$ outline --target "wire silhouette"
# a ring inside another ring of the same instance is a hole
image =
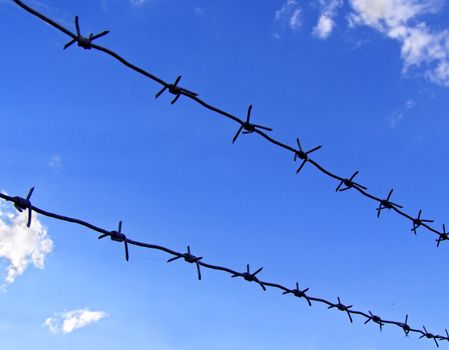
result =
[[[178,76],[174,83],[169,83],[141,68],[129,62],[115,52],[111,50],[93,43],[94,40],[104,36],[110,32],[108,30],[95,35],[91,34],[87,37],[82,36],[80,32],[78,15],[75,19],[76,34],[30,7],[20,0],[13,0],[17,5],[70,37],[72,39],[64,46],[64,50],[76,42],[81,47],[85,49],[94,49],[102,52],[114,58],[130,69],[154,81],[162,86],[160,91],[154,96],[157,98],[167,90],[176,97],[170,103],[174,104],[182,95],[196,102],[205,108],[211,111],[219,114],[240,124],[240,126],[232,141],[234,144],[240,134],[255,133],[259,135],[269,142],[275,145],[293,153],[295,162],[298,158],[303,161],[295,173],[299,173],[300,171],[307,162],[311,164],[321,172],[331,178],[337,180],[340,184],[337,188],[337,192],[353,189],[365,197],[370,199],[379,203],[377,210],[377,217],[380,218],[380,212],[385,209],[393,210],[396,213],[411,222],[413,226],[412,230],[416,235],[416,228],[421,227],[439,236],[436,241],[439,248],[441,242],[446,241],[448,237],[446,231],[440,231],[429,225],[433,220],[423,220],[419,217],[413,217],[402,210],[402,206],[389,201],[391,195],[394,190],[391,190],[386,200],[367,192],[367,187],[361,185],[353,182],[353,178],[360,172],[356,171],[352,177],[348,179],[335,174],[325,168],[317,162],[310,158],[309,154],[321,148],[321,146],[316,147],[304,153],[298,138],[297,143],[298,148],[295,148],[272,138],[263,131],[272,131],[271,128],[257,124],[250,123],[250,117],[252,105],[249,106],[246,120],[244,121],[236,116],[217,107],[211,105],[199,98],[197,93],[191,91],[178,85],[182,76]],[[347,187],[340,189],[342,183]]]
[[[97,238],[100,239],[109,236],[111,240],[118,242],[122,242],[124,243],[125,253],[125,257],[126,261],[129,261],[128,241],[125,235],[121,232],[122,228],[122,221],[119,221],[118,231],[110,231],[108,235],[104,233]]]
[[[336,302],[306,294],[310,289],[299,290],[299,283],[292,289],[277,283],[261,280],[259,276],[263,269],[262,266],[254,272],[251,272],[249,263],[246,267],[246,271],[240,272],[224,266],[215,265],[205,262],[202,257],[198,257],[191,254],[190,246],[187,247],[187,252],[182,253],[163,246],[132,240],[122,232],[122,223],[120,220],[117,231],[104,229],[83,220],[62,215],[45,210],[32,205],[30,197],[34,189],[33,187],[26,198],[15,196],[10,196],[0,192],[0,198],[6,201],[12,202],[18,211],[23,211],[24,206],[28,211],[28,223],[30,223],[32,211],[50,218],[80,225],[100,234],[99,239],[109,236],[113,242],[124,243],[125,251],[125,259],[129,262],[129,256],[128,245],[131,245],[164,252],[172,256],[166,262],[172,262],[179,259],[183,259],[187,263],[196,265],[198,281],[202,279],[201,268],[225,272],[232,278],[239,277],[248,282],[253,282],[259,285],[266,292],[268,288],[280,290],[283,295],[292,295],[300,299],[304,298],[311,307],[313,302],[323,304],[329,309],[334,309],[346,313],[351,323],[353,322],[353,316],[359,316],[365,319],[364,324],[372,323],[379,325],[381,331],[385,325],[395,326],[401,329],[407,337],[411,332],[419,335],[419,339],[425,338],[433,340],[438,348],[439,346],[439,341],[449,341],[449,332],[445,329],[446,336],[430,333],[423,325],[423,330],[417,328],[413,328],[408,325],[408,315],[406,315],[405,322],[394,321],[381,318],[370,311],[366,312],[360,311],[353,309],[353,305],[346,305],[342,303],[339,296]]]
[[[272,131],[272,129],[271,128],[256,124],[250,123],[251,112],[252,110],[252,106],[251,104],[248,108],[246,121],[242,123],[237,132],[233,138],[232,143],[236,143],[235,142],[241,133],[245,134],[249,134],[254,132],[258,129],[260,129],[268,131]]]
[[[298,160],[296,159],[300,159],[303,161],[302,162],[298,169],[297,168],[296,174],[298,174],[306,163],[309,161],[309,154],[318,150],[323,147],[322,146],[318,146],[308,151],[304,152],[301,145],[299,138],[297,138],[296,141],[298,146],[298,150],[295,152],[294,157],[294,161]],[[346,180],[342,180],[343,182]]]
[[[92,47],[92,41],[101,37],[104,36],[110,32],[108,31],[104,31],[100,33],[95,35],[91,33],[88,38],[81,35],[80,31],[79,22],[79,18],[77,15],[75,18],[75,22],[76,32],[77,34],[75,38],[74,38],[65,45],[63,49],[65,50],[76,42],[77,42],[78,46],[83,48],[86,49],[91,49]]]
[[[392,210],[404,218],[409,220],[413,225],[412,231],[416,234],[416,228],[421,227],[439,236],[437,240],[437,247],[440,247],[440,243],[447,240],[447,236],[444,231],[440,231],[429,225],[434,220],[423,220],[419,217],[414,217],[401,210],[402,206],[389,201],[392,191],[388,195],[387,199],[383,199],[367,192],[368,188],[352,181],[359,172],[357,170],[352,177],[348,179],[337,175],[326,169],[317,162],[310,158],[309,154],[321,148],[321,146],[316,147],[304,153],[298,138],[296,138],[298,149],[274,139],[267,135],[264,131],[272,131],[272,129],[262,125],[250,123],[250,118],[252,105],[249,106],[246,119],[245,121],[237,117],[230,113],[213,106],[198,97],[198,94],[188,89],[179,86],[180,76],[171,84],[139,67],[129,62],[113,51],[93,43],[94,40],[104,36],[110,32],[107,30],[95,35],[91,34],[87,37],[82,36],[80,32],[78,15],[75,19],[76,35],[59,24],[30,7],[20,0],[12,0],[18,5],[26,11],[39,18],[72,38],[64,47],[64,50],[76,42],[81,47],[85,49],[94,49],[105,53],[114,58],[129,68],[162,85],[161,90],[155,96],[157,99],[166,89],[175,96],[171,103],[172,105],[182,96],[189,98],[209,110],[219,114],[240,124],[240,126],[232,141],[234,144],[241,132],[244,134],[255,133],[259,135],[269,142],[288,151],[293,152],[295,162],[298,158],[303,161],[295,173],[299,173],[303,167],[307,162],[311,164],[325,175],[339,181],[340,185],[337,188],[337,192],[345,191],[351,189],[355,190],[365,197],[380,203],[377,209],[377,217],[380,217],[380,212],[384,209],[388,209]],[[340,189],[342,183],[347,187]]]
[[[164,85],[162,88],[155,96],[156,100],[164,91],[168,89],[171,94],[175,95],[174,99],[170,103],[173,104],[178,100],[181,95],[187,95],[185,96],[195,97],[199,95],[196,93],[184,88],[178,86],[178,84],[181,78],[179,75],[173,84]]]
[[[413,226],[412,231],[416,234],[417,227],[422,227],[438,235],[437,247],[449,238],[444,225],[442,232],[428,225],[434,220],[421,219],[421,210],[416,218],[402,211],[402,206],[390,201],[393,190],[390,191],[386,199],[379,198],[367,192],[367,188],[353,181],[359,171],[355,172],[350,178],[343,178],[331,172],[309,157],[311,153],[316,151],[322,147],[318,146],[308,151],[303,150],[298,137],[297,142],[298,149],[293,147],[272,138],[263,131],[273,131],[268,127],[250,122],[252,104],[248,109],[245,121],[230,113],[213,106],[198,97],[198,94],[190,90],[179,86],[181,75],[173,83],[169,83],[139,67],[129,62],[110,49],[97,45],[93,41],[108,34],[110,31],[105,31],[85,37],[81,33],[79,25],[79,18],[75,16],[75,24],[76,34],[40,13],[19,0],[13,0],[17,5],[72,38],[64,47],[65,50],[76,43],[80,47],[86,50],[94,49],[102,52],[114,58],[127,67],[161,85],[161,90],[155,95],[156,99],[167,90],[176,97],[171,101],[172,105],[182,96],[189,98],[209,110],[219,114],[241,125],[231,142],[235,143],[241,132],[242,134],[256,133],[269,142],[294,154],[294,162],[299,158],[302,162],[296,172],[298,174],[305,164],[309,163],[329,177],[340,182],[335,192],[340,192],[353,189],[365,197],[378,202],[377,214],[378,218],[382,210],[389,209],[412,222]],[[61,215],[43,210],[31,204],[31,198],[34,188],[31,188],[26,198],[18,197],[12,197],[0,192],[0,198],[14,203],[15,208],[19,211],[28,211],[27,227],[31,225],[33,211],[42,215],[56,219],[81,225],[100,234],[99,239],[109,236],[113,242],[124,243],[125,253],[125,259],[129,261],[129,253],[128,244],[165,252],[173,257],[166,262],[170,262],[183,258],[186,263],[196,264],[198,280],[202,279],[200,267],[229,273],[233,277],[240,277],[249,282],[256,282],[265,292],[268,287],[281,290],[284,295],[292,295],[298,298],[304,298],[311,307],[313,301],[327,305],[329,309],[335,309],[347,314],[350,322],[354,322],[352,316],[356,315],[365,318],[365,324],[370,322],[378,324],[381,330],[384,325],[394,325],[401,328],[407,337],[410,333],[420,334],[420,338],[432,339],[438,347],[438,341],[449,340],[449,332],[445,330],[446,336],[436,335],[429,332],[423,325],[423,330],[409,327],[408,322],[408,315],[406,315],[405,322],[391,321],[383,319],[370,311],[366,313],[352,309],[352,305],[348,306],[341,303],[340,297],[335,304],[328,300],[311,296],[305,293],[310,289],[300,290],[298,282],[295,289],[291,289],[279,284],[260,280],[257,275],[261,272],[262,267],[251,274],[249,263],[245,272],[238,272],[226,267],[208,264],[202,261],[203,257],[197,257],[191,254],[189,245],[186,253],[181,253],[162,246],[131,240],[122,231],[122,221],[119,222],[118,231],[113,230],[109,231],[82,220]]]

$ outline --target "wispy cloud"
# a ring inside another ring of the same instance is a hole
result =
[[[399,111],[395,111],[392,115],[391,119],[390,120],[390,128],[394,129],[398,124],[404,117],[404,115],[403,113]]]
[[[109,8],[109,4],[111,3],[111,0],[101,0],[100,5],[101,10],[104,12],[108,12]],[[145,3],[149,1],[147,0],[126,0],[127,2],[133,6],[137,7],[144,4]]]
[[[57,172],[62,168],[62,159],[61,157],[57,155],[53,155],[48,163],[48,167],[54,171]]]
[[[338,8],[343,5],[343,0],[320,0],[321,9],[321,13],[317,23],[313,30],[313,34],[317,37],[321,39],[326,39],[331,33],[335,26],[334,18],[336,14]]]
[[[102,311],[91,311],[87,308],[82,308],[84,309],[79,309],[70,311],[66,311],[59,313],[55,313],[53,316],[49,317],[44,321],[43,325],[47,327],[51,333],[56,334],[68,334],[72,332],[77,329],[84,327],[92,323],[97,322],[108,315]]]
[[[432,31],[424,20],[418,20],[424,15],[438,12],[441,8],[441,1],[433,0],[350,0],[353,11],[348,18],[351,26],[367,25],[383,33],[392,39],[399,41],[401,45],[401,56],[404,62],[403,72],[407,73],[412,68],[423,68],[425,76],[432,81],[442,85],[449,86],[449,30]]]
[[[314,27],[313,32],[314,35],[321,39],[326,39],[331,33],[334,27],[335,22],[333,21],[332,17],[325,14],[322,14],[319,18],[317,25]]]
[[[46,256],[52,251],[53,245],[52,241],[48,236],[46,228],[41,223],[37,214],[33,214],[30,228],[26,227],[27,219],[27,212],[19,213],[12,209],[6,204],[0,204],[0,258],[7,262],[6,274],[3,286],[13,283],[18,276],[22,275],[31,264],[39,268],[43,268]]]
[[[138,6],[143,4],[144,3],[148,1],[149,0],[130,0],[131,2],[131,4]]]
[[[290,28],[295,31],[301,26],[301,10],[296,0],[287,0],[285,4],[281,8],[275,12],[275,19],[287,23]]]
[[[409,109],[407,110],[414,108],[416,106],[416,102],[414,100],[410,99],[408,101],[407,99],[406,105],[406,109]]]
[[[405,102],[405,103],[404,107],[400,109],[395,111],[392,115],[390,121],[390,128],[394,129],[404,118],[406,115],[405,111],[408,111],[412,109],[416,106],[416,102],[414,100],[410,99]]]

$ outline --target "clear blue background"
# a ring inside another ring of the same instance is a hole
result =
[[[182,252],[188,244],[205,261],[243,271],[248,262],[254,268],[265,266],[259,278],[293,286],[297,280],[313,296],[342,301],[392,320],[403,321],[408,312],[411,326],[442,334],[449,325],[449,283],[446,277],[449,246],[436,247],[434,235],[420,229],[416,238],[410,231],[410,223],[389,212],[376,219],[376,204],[353,192],[335,193],[336,183],[309,165],[296,177],[291,154],[266,143],[256,135],[242,135],[234,145],[230,144],[237,125],[182,98],[172,107],[168,93],[155,102],[158,85],[129,70],[104,54],[75,47],[62,51],[68,38],[11,3],[0,3],[0,45],[1,188],[14,195],[24,195],[30,186],[37,186],[33,196],[35,206],[84,219],[112,231],[122,219],[124,232],[133,239],[164,245]],[[182,73],[182,84],[200,94],[205,100],[244,118],[248,104],[253,103],[253,120],[274,128],[273,136],[292,145],[299,136],[305,148],[323,145],[313,158],[342,177],[360,169],[359,181],[380,197],[395,187],[394,198],[412,214],[423,208],[423,217],[435,219],[438,229],[447,217],[449,132],[448,112],[449,90],[419,76],[402,74],[399,44],[368,28],[349,29],[341,15],[336,29],[328,41],[317,40],[310,33],[319,15],[316,7],[304,5],[302,28],[294,33],[273,18],[283,1],[150,1],[138,7],[126,1],[45,1],[45,6],[32,2],[33,6],[74,30],[73,17],[79,15],[82,32],[112,31],[98,42],[170,82]],[[203,281],[197,281],[194,266],[179,261],[165,265],[166,254],[130,247],[130,263],[124,262],[122,245],[97,240],[95,233],[67,223],[42,218],[55,245],[44,270],[30,269],[0,296],[0,337],[3,349],[202,349],[338,349],[351,350],[428,349],[434,342],[405,336],[399,328],[386,326],[381,334],[375,324],[364,325],[359,317],[350,325],[346,314],[288,297],[218,272],[203,270]],[[67,335],[51,335],[41,323],[54,312],[85,307],[106,311],[108,318]],[[56,172],[47,166],[53,154],[62,158],[62,167]],[[447,7],[434,19],[437,26],[447,22]],[[392,129],[391,119],[400,111],[406,116]],[[417,103],[410,111],[405,106],[409,99]],[[281,41],[272,37],[275,32],[281,33]]]

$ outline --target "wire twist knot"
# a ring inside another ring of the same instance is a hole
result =
[[[199,261],[204,257],[197,257],[191,254],[190,246],[187,246],[187,252],[183,254],[181,254],[166,261],[169,263],[178,259],[183,258],[186,262],[191,263],[195,263],[195,264],[197,268],[198,280],[201,280],[201,273]]]
[[[428,339],[433,339],[437,347],[439,347],[439,345],[435,335],[427,331],[426,327],[424,325],[423,327],[424,331],[422,335],[418,338],[420,339],[426,337]]]
[[[408,315],[407,313],[405,320],[405,322],[404,323],[400,323],[399,325],[403,330],[406,336],[408,336],[411,330],[411,328],[408,324]]]
[[[380,328],[380,331],[382,331],[382,328],[384,324],[382,320],[379,316],[378,316],[371,313],[373,312],[369,311],[370,317],[363,323],[366,324],[371,321],[378,324]]]
[[[367,190],[367,187],[364,186],[353,181],[353,180],[357,174],[360,172],[358,171],[357,171],[349,178],[342,179],[337,188],[336,187],[336,192],[340,192],[348,190],[354,187],[357,188],[365,190]],[[341,188],[344,184],[345,188]]]
[[[84,49],[91,49],[92,47],[92,41],[108,34],[110,32],[107,30],[95,35],[92,33],[87,37],[81,35],[79,24],[79,18],[77,15],[75,18],[76,36],[71,40],[64,46],[64,50],[71,46],[72,45],[76,42],[78,46],[83,48]]]
[[[294,156],[294,160],[295,162],[298,158],[302,160],[304,160],[303,161],[299,167],[296,172],[296,174],[298,174],[309,159],[309,154],[321,148],[322,148],[322,146],[318,146],[310,150],[305,152],[302,148],[299,138],[297,138],[296,141],[298,146],[298,150],[295,152]]]
[[[443,232],[441,233],[439,233],[439,238],[435,241],[437,241],[437,247],[439,247],[441,241],[444,241],[449,239],[449,235],[446,231],[445,224],[443,224]]]
[[[22,212],[26,210],[28,211],[28,217],[26,226],[29,228],[31,224],[32,218],[32,205],[30,200],[32,193],[33,195],[34,187],[32,187],[29,191],[26,197],[27,198],[23,198],[18,196],[13,197],[12,200],[14,204],[14,207],[20,212]]]
[[[263,290],[266,291],[266,287],[263,284],[256,276],[258,274],[263,270],[263,267],[260,268],[253,273],[250,272],[250,266],[251,265],[247,264],[247,268],[246,272],[240,273],[236,273],[231,276],[231,278],[239,277],[243,277],[246,281],[251,282],[255,282],[260,285]]]
[[[181,95],[185,95],[190,97],[194,97],[198,96],[198,94],[187,89],[178,86],[179,81],[180,81],[182,76],[178,76],[174,83],[165,85],[162,88],[155,96],[156,99],[163,93],[168,89],[168,90],[171,94],[175,95],[174,99],[170,103],[173,104],[178,100]]]
[[[353,320],[349,309],[353,307],[353,305],[345,306],[347,305],[342,304],[340,299],[341,298],[337,297],[338,303],[329,306],[328,309],[335,308],[337,308],[339,311],[346,312],[348,316],[351,323],[353,322]]]
[[[416,229],[423,225],[423,223],[425,223],[429,222],[429,223],[434,221],[435,220],[421,219],[421,216],[422,210],[419,210],[419,212],[418,217],[413,219],[412,224],[413,222],[413,226],[411,230],[412,231],[413,231],[415,235],[417,234],[416,231]],[[441,237],[441,234],[440,235]]]
[[[310,306],[312,306],[311,300],[309,298],[305,293],[310,289],[308,288],[301,290],[300,291],[298,281],[296,284],[296,288],[282,293],[283,295],[288,294],[292,294],[296,297],[301,298],[305,298]]]
[[[256,124],[251,123],[250,120],[252,108],[252,105],[249,105],[247,113],[247,116],[246,121],[241,124],[237,132],[233,138],[232,143],[236,143],[235,142],[241,133],[245,134],[249,134],[254,132],[258,129],[262,129],[268,131],[272,131],[272,128],[267,127],[262,125]]]
[[[391,201],[390,200],[391,196],[393,192],[393,189],[391,189],[386,199],[384,199],[379,202],[379,206],[376,210],[378,211],[377,216],[379,219],[381,211],[385,209],[393,209],[394,207],[399,208],[403,208],[402,206]]]
[[[124,242],[125,256],[126,261],[129,261],[128,240],[125,234],[121,232],[122,228],[122,221],[119,221],[118,231],[113,230],[98,237],[98,239],[101,239],[107,236],[109,236],[110,237],[112,241],[119,242]]]

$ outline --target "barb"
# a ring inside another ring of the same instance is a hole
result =
[[[377,214],[378,219],[382,210],[386,209],[403,208],[401,205],[395,203],[390,201],[391,196],[393,192],[393,189],[391,189],[386,199],[382,199],[379,204],[379,206],[377,209],[378,213]]]
[[[354,187],[356,187],[360,189],[367,190],[367,187],[366,187],[355,182],[353,180],[357,175],[359,172],[360,171],[356,171],[349,179],[343,179],[340,183],[336,189],[336,192],[341,192],[346,191]],[[342,186],[343,185],[347,186],[345,188],[341,188]]]
[[[201,280],[201,273],[199,261],[204,257],[197,257],[191,254],[190,247],[191,246],[187,246],[187,253],[182,254],[178,256],[171,258],[167,260],[167,263],[169,263],[176,260],[180,258],[184,258],[185,261],[189,263],[195,263],[197,270],[198,280]]]
[[[436,338],[432,333],[428,332],[425,326],[423,326],[424,331],[424,335],[423,333],[419,338],[420,339],[424,337],[426,337],[428,339],[433,339],[437,347],[439,347],[439,346],[438,342]]]
[[[155,96],[156,100],[164,91],[168,89],[171,94],[175,95],[174,99],[171,102],[172,105],[178,100],[181,95],[185,95],[187,96],[194,97],[198,96],[198,94],[187,89],[178,86],[179,81],[181,80],[181,76],[178,76],[174,83],[165,85],[163,87]]]
[[[266,287],[264,285],[256,276],[258,274],[262,271],[263,267],[260,268],[253,273],[250,273],[250,267],[248,263],[246,272],[242,273],[237,272],[232,275],[231,278],[239,277],[243,277],[246,281],[251,282],[255,282],[260,285],[263,290],[266,291]]]
[[[246,267],[246,272],[240,272],[224,266],[215,265],[202,261],[203,257],[198,257],[191,254],[190,246],[187,247],[187,252],[182,253],[163,246],[132,240],[122,233],[122,221],[119,222],[118,231],[109,231],[83,220],[62,215],[41,209],[29,203],[26,209],[57,220],[76,224],[87,228],[95,232],[100,233],[99,239],[109,236],[113,242],[124,242],[126,259],[128,262],[128,245],[133,245],[152,250],[156,250],[164,252],[171,256],[167,262],[171,262],[183,258],[185,262],[196,265],[199,281],[202,277],[200,271],[200,267],[211,270],[219,271],[231,275],[231,278],[239,277],[248,282],[255,282],[265,291],[269,288],[281,291],[283,295],[287,295],[291,294],[298,298],[304,298],[311,307],[313,302],[324,305],[330,309],[335,308],[347,314],[351,324],[353,321],[353,316],[358,316],[364,319],[366,325],[371,321],[375,324],[379,325],[380,329],[387,325],[395,326],[403,330],[407,336],[411,333],[415,333],[422,338],[433,339],[438,347],[441,340],[449,341],[449,333],[445,329],[446,335],[444,336],[428,332],[424,326],[423,330],[410,327],[408,324],[408,315],[406,315],[405,322],[391,321],[374,314],[370,311],[367,313],[353,309],[353,305],[346,305],[342,303],[340,297],[337,298],[337,303],[321,298],[312,296],[308,294],[309,288],[302,290],[299,289],[299,283],[296,283],[296,287],[291,289],[278,283],[260,280],[258,276],[264,267],[261,267],[254,272],[251,272],[249,263]],[[19,197],[13,197],[0,192],[0,198],[6,201],[12,202],[15,206]],[[31,195],[33,189],[31,189],[29,195]]]
[[[79,17],[75,16],[76,37],[71,40],[65,45],[63,49],[65,50],[76,42],[77,42],[78,46],[83,48],[86,49],[91,49],[92,47],[92,41],[108,34],[109,32],[107,30],[95,35],[91,33],[88,37],[86,37],[82,36],[80,32],[79,21]]]
[[[122,221],[119,221],[118,231],[110,231],[109,233],[105,233],[99,236],[98,239],[101,239],[107,236],[110,236],[111,240],[117,242],[122,242],[124,243],[125,253],[125,257],[126,261],[129,261],[128,242],[127,237],[121,232],[122,228]]]
[[[32,206],[30,200],[32,194],[34,190],[33,186],[29,191],[26,198],[18,197],[20,196],[13,197],[14,207],[20,212],[25,211],[23,210],[28,210],[28,214],[27,227],[29,228],[31,224],[32,216]]]
[[[437,243],[437,247],[439,247],[441,241],[444,241],[449,239],[449,235],[446,231],[445,224],[443,224],[443,234],[442,232],[437,240],[436,238]]]
[[[405,320],[405,322],[400,325],[402,328],[406,336],[408,337],[409,333],[411,330],[410,326],[407,324],[408,320],[408,315],[407,313]],[[449,338],[449,335],[448,336]]]
[[[299,298],[305,298],[310,306],[312,306],[311,300],[309,298],[305,293],[310,289],[308,288],[301,290],[299,288],[299,284],[300,283],[296,282],[296,288],[291,290],[286,291],[282,293],[283,295],[287,294],[291,294],[290,293]]]
[[[321,148],[321,146],[316,147],[306,152],[303,151],[297,138],[298,149],[275,139],[266,134],[264,131],[272,131],[272,129],[261,125],[250,123],[250,115],[252,106],[249,106],[246,121],[244,121],[232,114],[210,104],[199,98],[197,93],[191,91],[178,86],[180,75],[173,84],[171,84],[141,68],[129,62],[115,52],[111,50],[93,43],[92,41],[102,36],[106,35],[108,30],[94,36],[84,37],[80,34],[78,21],[76,16],[75,21],[77,33],[75,34],[49,18],[30,7],[20,0],[12,0],[20,7],[67,35],[73,39],[65,46],[69,46],[76,42],[80,46],[86,49],[94,49],[102,52],[112,57],[130,69],[154,81],[162,86],[161,90],[156,94],[156,98],[160,96],[166,89],[175,96],[171,103],[174,104],[182,95],[196,102],[203,107],[233,121],[241,125],[233,139],[233,144],[241,133],[256,133],[270,143],[286,150],[294,154],[294,160],[299,159],[303,160],[296,172],[297,174],[307,162],[311,164],[322,173],[331,178],[338,181],[340,185],[337,188],[341,191],[347,191],[350,187],[354,189],[364,197],[373,200],[379,204],[377,216],[380,217],[380,212],[384,209],[391,209],[405,219],[409,220],[413,224],[417,223],[413,217],[402,210],[402,206],[389,201],[392,190],[386,200],[367,192],[367,188],[357,183],[353,182],[353,179],[358,172],[348,179],[335,174],[325,168],[317,162],[310,158],[309,154]],[[421,220],[418,226],[423,228],[439,236],[437,246],[438,248],[442,241],[446,241],[447,236],[445,232],[438,230],[428,224],[433,221]],[[343,189],[339,189],[343,183],[347,187]]]
[[[309,160],[309,154],[314,152],[322,148],[322,146],[318,146],[308,151],[304,152],[301,145],[299,138],[297,138],[296,141],[298,146],[298,150],[296,152],[295,150],[294,159],[295,163],[298,158],[302,160],[304,160],[303,161],[299,167],[296,172],[297,175],[303,167]],[[341,180],[344,181],[344,180],[345,179]]]
[[[346,312],[348,316],[351,323],[353,323],[353,321],[350,310],[349,309],[353,307],[353,305],[347,306],[341,303],[340,299],[341,298],[337,297],[338,302],[337,304],[333,304],[328,307],[328,309],[335,308],[337,308],[339,311]],[[370,317],[369,320],[371,319]]]
[[[247,113],[247,117],[245,122],[242,122],[237,132],[233,138],[232,143],[236,143],[235,142],[241,133],[245,134],[249,134],[254,132],[258,129],[260,129],[268,131],[272,131],[272,129],[271,128],[256,124],[250,123],[251,112],[252,110],[252,105],[249,105]]]
[[[423,223],[428,222],[433,222],[433,220],[423,219],[421,219],[421,216],[422,210],[419,210],[419,213],[417,218],[413,219],[413,228],[410,230],[413,231],[415,235],[417,235],[416,230],[419,227],[423,225]]]
[[[380,317],[375,315],[374,316],[370,310],[369,313],[371,317],[363,323],[366,324],[371,321],[372,321],[380,326],[380,331],[382,331],[383,323]]]

